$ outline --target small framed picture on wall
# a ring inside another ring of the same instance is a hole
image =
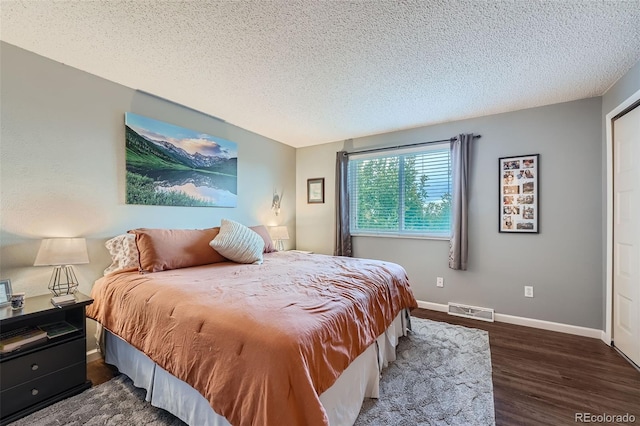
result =
[[[308,203],[324,203],[324,178],[315,178],[309,179],[307,181]]]
[[[499,233],[539,233],[539,186],[538,182],[539,168],[539,154],[499,158]]]

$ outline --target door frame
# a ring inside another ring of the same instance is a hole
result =
[[[613,118],[628,108],[640,99],[640,89],[606,115],[605,123],[606,129],[606,204],[606,269],[605,276],[606,294],[605,317],[605,328],[603,332],[601,340],[611,347],[612,337],[613,305],[613,202]]]

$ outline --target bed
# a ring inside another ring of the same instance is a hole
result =
[[[417,306],[403,267],[387,262],[289,252],[264,253],[261,264],[240,264],[226,260],[205,264],[146,273],[129,270],[109,274],[96,282],[92,291],[94,302],[86,312],[105,329],[103,351],[107,363],[114,364],[138,386],[147,389],[147,398],[152,404],[168,410],[190,425],[236,425],[350,425],[355,421],[364,397],[376,397],[380,369],[395,358],[395,345],[410,325],[408,310]]]

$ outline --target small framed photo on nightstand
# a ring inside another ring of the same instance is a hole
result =
[[[4,280],[0,280],[0,307],[8,306],[10,304],[12,292],[10,280],[6,279]]]

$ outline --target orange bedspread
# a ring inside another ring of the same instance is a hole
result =
[[[149,356],[152,360],[178,378],[188,383],[208,399],[213,409],[234,425],[327,425],[328,421],[318,396],[332,385],[342,371],[382,333],[402,309],[417,306],[403,268],[396,264],[378,261],[286,252],[267,254],[263,265],[242,265],[229,262],[142,275],[135,272],[127,272],[98,279],[92,290],[93,304],[87,307],[87,314]]]

